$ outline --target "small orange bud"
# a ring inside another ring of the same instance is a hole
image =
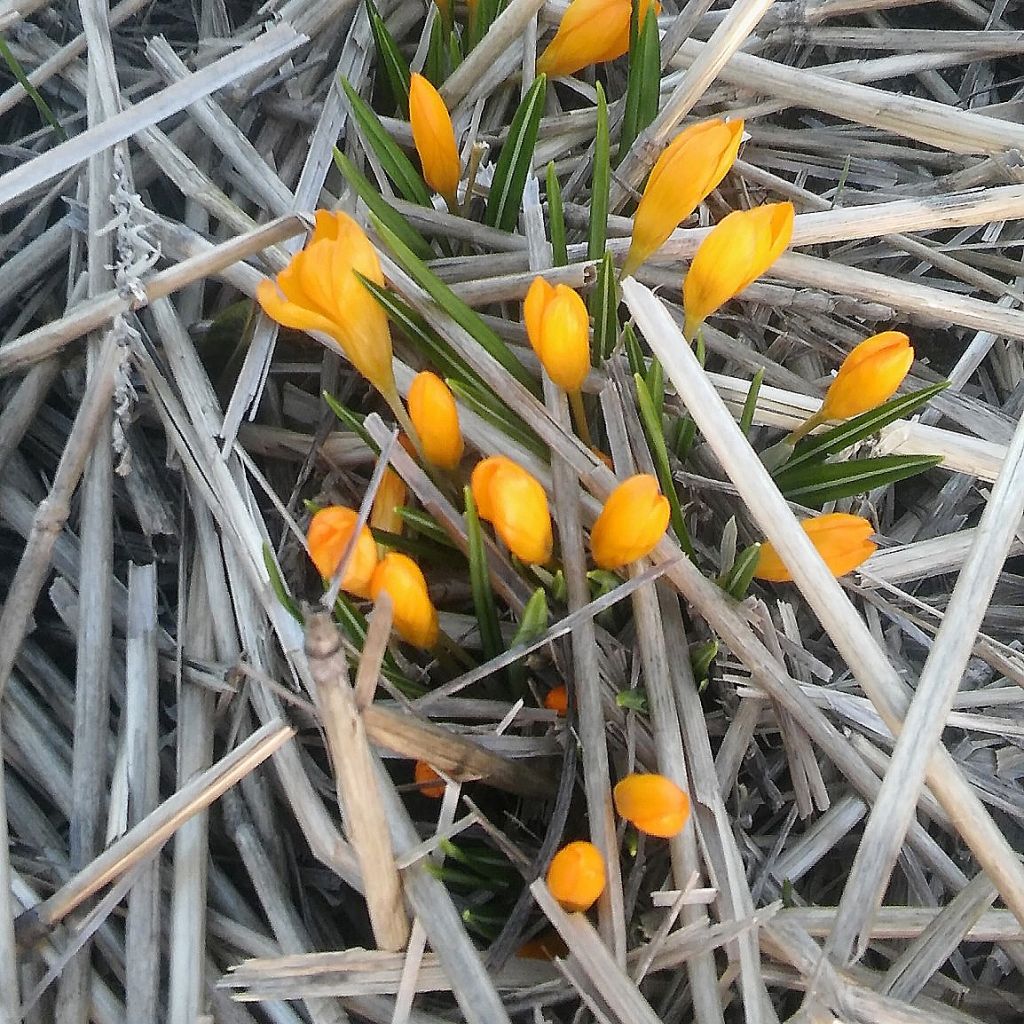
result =
[[[403,480],[393,469],[387,468],[384,473],[375,496],[370,516],[370,527],[394,534],[402,534],[404,523],[396,509],[405,505],[408,490]]]
[[[669,502],[660,492],[657,479],[649,474],[638,474],[619,484],[609,497],[591,531],[591,548],[595,562],[601,568],[610,570],[619,568],[648,554],[656,545],[666,531],[670,516]]]
[[[696,123],[679,134],[660,155],[651,172],[634,216],[631,244],[622,272],[624,277],[630,275],[663,244],[678,225],[692,214],[697,207],[720,183],[735,161],[744,131],[744,121],[738,120],[726,123],[721,118]]]
[[[524,319],[530,343],[548,375],[562,389],[571,393],[580,389],[590,369],[589,318],[586,306],[582,299],[574,290],[563,284],[552,287],[543,277],[536,277],[530,287],[524,302]]]
[[[369,594],[375,601],[382,591],[386,591],[392,601],[394,627],[403,640],[415,646],[426,649],[432,648],[437,641],[439,629],[437,612],[429,596],[423,575],[416,563],[406,555],[391,551],[380,561],[370,580]]]
[[[629,47],[631,0],[573,0],[565,11],[555,36],[537,60],[537,73],[555,76],[572,74],[591,64],[613,60],[626,53]],[[652,0],[639,0],[639,24],[642,24]],[[660,2],[654,4],[656,15],[661,9]]]
[[[613,798],[617,812],[640,831],[652,836],[671,838],[681,832],[690,815],[690,801],[688,795],[667,777],[657,774],[630,774],[614,787]]]
[[[451,391],[442,379],[429,371],[423,371],[414,378],[408,394],[409,413],[423,446],[424,454],[429,462],[447,472],[457,468],[462,457],[464,446],[456,403]]]
[[[348,545],[358,518],[358,513],[353,509],[342,506],[329,506],[318,511],[311,520],[307,532],[307,543],[311,559],[323,578],[328,579],[332,577]],[[377,565],[377,552],[370,529],[363,525],[341,582],[342,589],[358,597],[368,597],[371,578]]]
[[[562,717],[568,714],[568,695],[566,686],[564,684],[555,687],[548,691],[544,699],[544,708],[555,712]]]
[[[731,212],[704,238],[695,255],[685,279],[683,289],[685,316],[684,334],[689,340],[703,321],[730,299],[740,293],[759,277],[777,260],[792,239],[794,212],[792,203],[784,202]]]
[[[605,864],[600,852],[591,842],[577,841],[565,846],[556,853],[551,862],[547,874],[547,884],[553,896],[566,911],[573,912],[586,912],[604,892],[606,877]]]
[[[800,526],[808,536],[832,573],[838,578],[852,571],[869,558],[877,550],[877,545],[869,539],[874,531],[870,522],[862,517],[843,513],[830,513],[801,521]],[[755,572],[755,578],[770,582],[788,582],[794,578],[770,543],[763,543]]]
[[[429,187],[441,195],[453,206],[457,200],[457,189],[460,177],[460,162],[451,119],[443,99],[431,83],[420,74],[412,73],[410,80],[409,105],[411,127],[415,146],[421,162],[424,179]]]
[[[906,334],[894,331],[888,331],[873,336],[858,344],[845,359],[830,387],[818,415],[822,421],[850,418],[875,408],[893,396],[906,376],[914,359],[914,351]]]
[[[344,213],[317,210],[315,229],[306,247],[295,255],[274,281],[263,280],[257,288],[256,298],[267,315],[283,326],[295,329],[321,331],[334,339],[355,368],[393,405],[398,402],[393,375],[391,338],[386,313],[357,277],[355,272],[383,287],[384,280],[376,250],[358,224]]]
[[[472,495],[480,518],[493,524],[495,531],[511,552],[527,564],[544,564],[550,559],[553,546],[552,526],[546,494],[538,481],[521,466],[504,456],[494,456],[483,460],[474,468],[471,478]]]
[[[422,760],[417,760],[414,769],[414,779],[419,788],[419,792],[424,796],[433,799],[441,799],[445,794],[446,784],[439,774],[426,762]]]

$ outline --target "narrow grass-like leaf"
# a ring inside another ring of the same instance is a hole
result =
[[[408,158],[387,132],[377,115],[343,76],[339,76],[342,87],[348,99],[353,116],[357,123],[364,143],[372,148],[386,173],[400,193],[409,201],[426,206],[432,206],[430,195],[421,176]]]
[[[610,356],[617,344],[619,333],[618,311],[619,297],[614,265],[611,253],[606,251],[599,266],[596,285],[590,296],[590,312],[594,322],[594,337],[592,361],[597,365]]]
[[[499,5],[497,0],[477,0],[469,5],[469,44],[468,49],[475,47],[487,32],[497,15]]]
[[[750,586],[759,558],[761,545],[756,543],[740,551],[729,571],[720,582],[722,589],[738,600],[743,600]]]
[[[538,587],[533,593],[525,606],[516,632],[510,645],[510,650],[519,645],[527,645],[542,634],[547,627],[549,619],[549,611],[546,592],[543,587]],[[515,693],[522,694],[526,692],[526,664],[523,658],[509,666],[509,675]]]
[[[660,45],[655,8],[652,3],[648,8],[642,28],[634,33],[631,40],[625,107],[620,133],[616,162],[621,162],[640,132],[650,125],[657,113],[660,85]],[[635,3],[630,23],[635,27],[637,7]]]
[[[817,507],[829,501],[864,493],[875,488],[888,485],[925,471],[941,462],[941,456],[885,456],[834,463],[802,465],[793,469],[788,469],[776,476],[776,483],[787,498],[809,506]]]
[[[651,360],[645,380],[657,414],[660,419],[664,413],[665,380],[663,368],[659,360],[655,358]]]
[[[393,292],[359,275],[364,285],[384,309],[392,322],[425,359],[443,376],[470,382],[480,389],[484,387],[475,371],[435,332],[431,329],[425,320]]]
[[[67,134],[40,93],[31,82],[4,37],[0,35],[0,56],[13,76],[22,87],[35,106],[40,116],[54,131],[62,141],[67,140]]]
[[[379,447],[370,434],[366,431],[361,418],[346,407],[327,391],[322,391],[322,397],[328,406],[341,423],[345,425],[351,432],[356,434],[371,450],[379,454]]]
[[[755,374],[751,382],[741,415],[740,427],[745,436],[749,436],[751,429],[760,389],[764,379],[765,372],[763,366]]]
[[[467,533],[470,578],[475,612],[478,624],[483,652],[487,660],[494,658],[503,652],[500,629],[494,595],[489,575],[487,559],[481,526],[470,487],[464,487],[466,529]]]
[[[452,550],[458,550],[453,543],[448,535],[432,516],[423,510],[410,508],[406,506],[397,506],[396,511],[400,518],[413,530],[423,536],[431,539],[434,543],[445,546]]]
[[[602,258],[606,248],[610,177],[610,145],[607,103],[603,87],[599,81],[596,85],[597,105],[597,119],[590,201],[590,208],[588,242],[588,258],[594,260]]]
[[[566,233],[561,190],[555,170],[554,161],[547,164],[546,177],[546,191],[548,203],[549,229],[553,261],[554,266],[567,266],[568,260]]]
[[[452,567],[453,553],[451,547],[442,547],[428,540],[371,527],[371,534],[378,544],[390,549],[405,553],[419,560],[429,562],[439,567]]]
[[[449,36],[449,61],[450,71],[454,72],[463,61],[465,52],[462,42],[462,38],[457,31],[453,30]]]
[[[627,323],[622,331],[623,344],[631,374],[646,376],[646,363],[632,323]]]
[[[950,385],[946,380],[908,394],[897,396],[874,409],[852,418],[825,432],[805,438],[798,443],[792,456],[783,468],[786,472],[804,463],[820,462],[877,432],[885,426],[898,419],[907,417]]]
[[[445,28],[445,18],[443,14],[441,18],[436,18],[432,26],[430,39],[422,73],[436,88],[440,88],[445,78],[445,70],[449,60],[447,48],[447,39],[450,28]]]
[[[713,639],[697,645],[690,651],[691,666],[695,682],[699,683],[706,679],[710,671],[710,667],[718,653],[719,644],[717,639]]]
[[[539,124],[543,111],[547,77],[539,75],[523,98],[514,116],[495,168],[485,214],[485,224],[512,233],[517,223],[527,176],[531,171]]]
[[[669,501],[671,526],[682,549],[692,558],[693,550],[682,513],[671,470],[669,455],[665,440],[661,419],[658,415],[652,398],[643,377],[636,373],[634,377],[638,398],[638,408],[662,492]]]
[[[435,303],[464,329],[500,364],[517,380],[535,394],[539,394],[539,384],[513,354],[503,340],[465,303],[424,264],[387,225],[371,215],[376,229],[402,266],[419,285],[430,294]]]
[[[696,435],[696,425],[689,415],[684,414],[672,423],[671,449],[682,464],[686,462]]]
[[[370,210],[398,236],[419,258],[427,260],[433,258],[435,254],[429,243],[392,205],[388,203],[373,185],[339,149],[334,147],[334,162],[338,169]]]
[[[544,445],[522,421],[508,410],[507,407],[485,389],[480,389],[453,378],[447,378],[446,382],[453,393],[473,411],[483,419],[494,426],[511,439],[525,447],[540,458],[546,458],[548,453]]]
[[[262,548],[263,561],[268,574],[270,585],[279,602],[292,617],[300,624],[304,622],[300,608],[288,592],[279,571],[275,557],[269,545],[264,544]]]
[[[379,60],[379,65],[383,67],[399,116],[408,119],[408,97],[410,85],[410,70],[408,65],[372,0],[366,0],[366,6]]]

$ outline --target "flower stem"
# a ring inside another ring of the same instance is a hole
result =
[[[587,420],[581,390],[568,393],[569,403],[580,439],[589,449],[594,447],[591,437]]]
[[[794,445],[809,432],[822,423],[825,422],[827,417],[823,415],[823,410],[820,409],[809,417],[785,438],[785,442],[790,445]]]

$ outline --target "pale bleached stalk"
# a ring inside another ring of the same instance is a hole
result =
[[[943,730],[962,676],[1024,510],[1024,420],[1020,420],[982,516],[917,685],[880,792],[870,814],[843,893],[837,925],[828,945],[828,952],[841,962],[862,955],[871,917],[881,903],[917,799],[932,752],[940,747]]]
[[[3,737],[0,731],[0,1024],[17,1024],[21,1019],[19,991],[20,987],[18,953],[14,930],[15,900],[12,893],[11,878],[9,823],[6,800],[5,762],[3,752]]]
[[[647,289],[632,280],[623,283],[624,298],[688,410],[734,484],[757,523],[792,572],[795,582],[858,680],[894,734],[898,734],[909,702],[906,687],[789,509],[787,503],[710,383],[664,307]],[[938,748],[929,762],[928,782],[955,825],[1012,910],[1024,921],[1024,868],[945,748]]]
[[[65,142],[59,144],[40,156],[25,162],[0,177],[0,210],[7,208],[23,194],[57,176],[137,132],[179,112],[200,98],[206,96],[251,71],[272,63],[301,46],[304,41],[289,25],[280,24],[272,28],[247,46],[224,57],[182,80]]]
[[[158,808],[106,849],[51,896],[20,917],[16,923],[20,940],[28,941],[46,932],[97,891],[159,850],[181,825],[195,814],[209,807],[224,792],[295,736],[295,729],[280,722],[273,722],[257,731],[234,750],[162,803]]]

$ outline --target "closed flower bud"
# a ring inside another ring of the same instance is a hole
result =
[[[400,476],[389,467],[384,473],[375,496],[370,516],[370,524],[372,528],[395,534],[402,534],[404,522],[396,509],[405,505],[407,493],[406,485]]]
[[[830,513],[802,521],[801,526],[834,576],[840,577],[852,571],[865,561],[875,552],[877,545],[869,539],[874,531],[870,522],[862,517],[843,513]],[[788,582],[794,578],[770,543],[763,543],[755,572],[755,578],[770,582]]]
[[[561,716],[566,716],[568,709],[568,695],[566,686],[563,684],[549,690],[544,699],[544,707],[548,710],[550,710]]]
[[[565,957],[568,953],[568,948],[565,942],[555,930],[549,928],[534,938],[529,940],[520,947],[516,954],[518,958],[535,960],[550,961],[557,957]]]
[[[464,446],[456,403],[451,391],[441,378],[429,371],[423,371],[415,377],[408,394],[409,413],[420,439],[426,459],[432,464],[446,471],[451,471],[458,467],[463,454]]]
[[[553,546],[552,526],[547,498],[543,488],[534,477],[516,463],[504,456],[495,456],[483,460],[474,468],[471,478],[472,495],[480,518],[493,524],[495,531],[511,552],[527,564],[544,564],[550,559]]]
[[[357,273],[381,286],[384,280],[376,250],[358,224],[344,213],[319,210],[316,214],[316,226],[307,246],[295,255],[274,281],[266,280],[259,284],[256,295],[264,313],[283,326],[300,330],[317,330],[333,338],[352,364],[382,395],[393,408],[399,403],[393,377],[391,336],[385,312],[359,279]]]
[[[311,558],[323,578],[332,578],[348,545],[358,518],[358,513],[353,509],[342,506],[329,506],[318,511],[311,520],[307,532],[307,543]],[[371,578],[377,565],[377,549],[369,529],[363,525],[341,581],[341,587],[347,592],[359,597],[368,597]]]
[[[658,774],[631,774],[619,782],[613,790],[613,799],[617,812],[641,832],[657,837],[670,838],[681,832],[690,815],[690,801],[688,795],[668,778]]]
[[[414,769],[414,778],[421,794],[427,798],[439,799],[444,796],[446,785],[444,781],[428,763],[422,760],[417,760]]]
[[[563,284],[552,287],[543,277],[536,277],[529,288],[524,304],[524,319],[530,343],[548,375],[562,389],[571,393],[579,390],[590,369],[589,318],[586,306],[582,299],[574,290]]]
[[[570,912],[585,912],[594,904],[604,891],[606,880],[606,871],[603,857],[595,845],[585,841],[576,841],[565,846],[556,853],[551,862],[547,874],[547,884],[553,896],[564,909]]]
[[[606,502],[591,532],[591,548],[595,563],[601,568],[611,570],[619,568],[648,554],[656,545],[666,531],[670,516],[669,502],[660,492],[657,479],[649,474],[639,474],[628,479],[616,487]]]
[[[537,60],[537,72],[554,76],[570,75],[590,65],[615,59],[625,54],[629,47],[631,0],[573,0],[565,11],[555,36]],[[642,26],[651,0],[640,0],[638,14]],[[661,8],[659,3],[655,3],[655,12],[659,13]]]
[[[718,186],[734,163],[743,134],[744,123],[741,119],[726,123],[721,118],[695,123],[678,135],[661,154],[651,172],[633,219],[633,232],[629,251],[623,267],[623,276],[629,276],[666,241],[674,229],[694,212],[699,204]]]
[[[829,389],[819,414],[822,421],[850,418],[875,408],[893,396],[906,376],[914,359],[914,351],[906,334],[890,331],[872,336],[856,346],[845,359]]]
[[[685,316],[684,335],[690,340],[698,326],[727,301],[743,291],[774,263],[788,245],[792,237],[794,209],[790,202],[782,202],[730,213],[711,231],[698,248],[684,282],[683,292]]]
[[[414,72],[410,80],[409,104],[410,120],[414,144],[420,159],[424,179],[429,187],[441,195],[452,206],[457,202],[457,189],[460,177],[460,161],[450,115],[440,94],[426,78]]]
[[[413,560],[404,554],[391,551],[379,563],[370,580],[370,595],[375,601],[382,591],[386,591],[391,599],[393,610],[393,625],[401,638],[414,646],[426,649],[432,648],[437,641],[439,632],[437,612],[429,596],[425,580],[419,568]]]

